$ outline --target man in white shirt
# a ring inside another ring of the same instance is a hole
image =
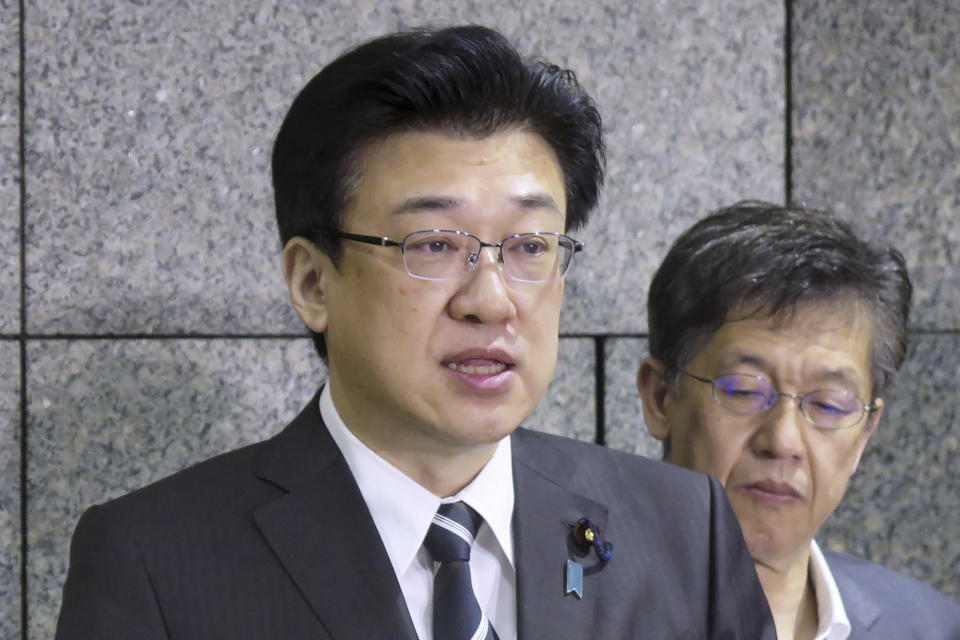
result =
[[[733,514],[719,484],[705,476],[625,454],[517,428],[543,396],[556,362],[563,278],[581,244],[566,234],[580,229],[599,198],[603,163],[602,127],[596,108],[569,71],[524,60],[496,31],[474,26],[393,34],[364,44],[327,65],[298,95],[284,120],[273,151],[273,180],[285,275],[293,305],[311,333],[329,374],[320,392],[285,430],[267,441],[221,456],[87,512],[76,529],[57,638],[209,638],[452,640],[459,638],[773,638],[772,621]]]
[[[653,277],[648,298],[650,356],[641,363],[638,379],[647,429],[664,443],[665,460],[710,474],[722,482],[741,525],[774,616],[779,640],[839,640],[869,638],[944,640],[960,637],[960,608],[929,587],[859,558],[820,550],[813,536],[838,504],[884,409],[882,394],[905,358],[911,287],[903,257],[892,247],[864,241],[849,225],[828,213],[745,201],[716,212],[699,221],[678,238]]]

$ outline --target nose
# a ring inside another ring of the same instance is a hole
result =
[[[449,304],[450,314],[455,318],[477,323],[494,324],[508,321],[516,316],[517,311],[502,265],[499,261],[499,249],[495,247],[483,247],[480,252],[476,264],[461,283]]]
[[[781,394],[772,408],[758,417],[762,422],[754,435],[751,443],[755,454],[764,458],[792,461],[799,461],[804,457],[805,447],[804,439],[805,419],[799,410],[799,399],[787,394]]]

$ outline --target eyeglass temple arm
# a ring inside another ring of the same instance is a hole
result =
[[[368,244],[385,247],[394,246],[401,246],[401,243],[394,241],[387,237],[383,237],[355,234],[334,229],[320,229],[318,232],[325,235],[332,235],[339,238],[352,240]]]

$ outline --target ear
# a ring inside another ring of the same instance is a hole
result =
[[[884,403],[882,398],[877,398],[874,402],[877,410],[870,412],[867,416],[867,423],[856,444],[857,448],[856,453],[851,470],[851,475],[855,472],[858,466],[866,445],[869,440],[875,432],[884,408]]]
[[[653,437],[661,441],[668,440],[670,433],[670,426],[666,410],[668,391],[664,374],[665,368],[662,363],[652,357],[648,357],[641,363],[637,376],[637,386],[642,400],[644,420],[648,430]]]
[[[327,256],[306,238],[297,236],[290,239],[284,249],[282,259],[282,269],[288,288],[292,305],[306,326],[316,332],[321,333],[326,329],[327,321],[326,299],[324,293],[324,285],[329,274],[335,269]]]

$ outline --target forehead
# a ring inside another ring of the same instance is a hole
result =
[[[755,367],[767,375],[781,376],[799,381],[806,379],[847,379],[858,386],[870,384],[870,365],[874,326],[862,304],[854,301],[834,301],[827,303],[809,303],[788,314],[771,315],[762,313],[745,316],[735,312],[730,314],[727,321],[715,332],[694,360],[730,370],[739,366]]]
[[[453,212],[459,209],[514,206],[519,210],[530,209],[565,217],[566,200],[562,172],[553,149],[540,135],[517,129],[510,129],[481,138],[435,132],[413,131],[395,134],[367,146],[357,161],[351,201],[346,214],[365,217],[430,211]]]

